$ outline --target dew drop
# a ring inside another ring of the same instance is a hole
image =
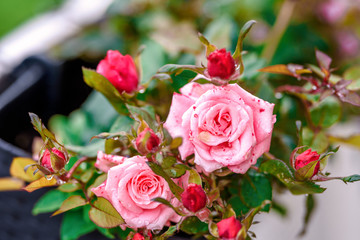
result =
[[[198,118],[198,114],[194,114],[194,117],[197,118]]]

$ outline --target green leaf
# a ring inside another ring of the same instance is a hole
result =
[[[131,130],[131,128],[134,124],[134,120],[127,116],[119,116],[115,121],[111,127],[110,130],[111,133],[120,132],[127,132]]]
[[[177,227],[175,226],[170,226],[167,231],[164,232],[164,233],[155,239],[159,240],[163,240],[167,239],[172,236],[174,235],[177,230]]]
[[[37,201],[32,210],[32,214],[35,215],[42,213],[52,212],[58,209],[59,209],[63,202],[64,201],[69,197],[69,194],[67,193],[62,192],[58,190],[51,190],[46,193]]]
[[[208,231],[208,224],[205,223],[200,221],[197,217],[193,216],[189,217],[187,217],[182,223],[180,227],[181,230],[186,233],[191,235],[196,234],[207,233]]]
[[[92,221],[98,226],[104,228],[112,228],[124,223],[124,221],[120,215],[116,210],[111,204],[109,201],[104,198],[98,198],[93,204],[89,212],[89,216]]]
[[[87,204],[87,203],[85,199],[78,195],[75,195],[71,196],[64,201],[61,206],[60,209],[53,213],[52,216],[55,216],[62,213],[70,210]]]
[[[173,139],[170,145],[170,149],[176,149],[180,146],[182,145],[182,139],[181,137],[177,137]]]
[[[304,126],[302,134],[303,144],[304,145],[308,146],[314,151],[318,151],[316,152],[321,153],[325,152],[329,145],[329,140],[328,138],[323,131],[322,131],[315,133],[309,128]]]
[[[155,198],[150,200],[153,201],[161,203],[173,209],[177,214],[181,216],[185,216],[185,214],[184,214],[178,210],[178,209],[173,206],[172,205],[169,201],[160,197]]]
[[[165,172],[160,165],[157,164],[153,162],[146,162],[150,168],[151,168],[154,173],[164,178],[168,184],[173,194],[179,199],[181,198],[180,196],[181,194],[184,190],[176,184],[174,182]]]
[[[272,188],[270,182],[264,174],[260,173],[253,173],[249,174],[242,179],[240,186],[240,197],[245,205],[249,208],[259,207],[265,200],[272,200]],[[270,206],[268,205],[262,210],[267,212],[270,210]]]
[[[322,101],[318,105],[311,108],[310,111],[311,118],[315,126],[321,126],[327,128],[331,126],[340,120],[341,114],[341,106],[337,98],[329,96]]]
[[[102,93],[109,101],[113,106],[115,110],[121,114],[126,112],[126,108],[125,110],[124,105],[121,94],[118,91],[110,82],[108,79],[107,79],[102,75],[93,70],[89,69],[84,68],[82,68],[84,80],[87,85]]]
[[[105,150],[105,146],[104,140],[99,139],[97,140],[93,140],[91,144],[84,146],[67,145],[66,147],[68,151],[74,152],[82,156],[92,157],[96,157],[98,151],[103,151]]]
[[[236,213],[237,216],[241,216],[247,213],[250,209],[245,205],[243,200],[237,195],[233,195],[228,201],[231,205]]]
[[[358,65],[348,68],[344,73],[343,76],[345,80],[352,80],[352,83],[346,87],[349,90],[355,91],[360,90],[360,66]]]
[[[133,118],[139,122],[140,122],[143,120],[147,123],[152,130],[156,131],[157,127],[153,108],[149,109],[148,109],[144,107],[143,108],[137,107],[127,104],[126,105],[126,106],[128,109]]]
[[[208,57],[211,53],[217,49],[215,45],[210,44],[210,43],[206,37],[200,33],[198,33],[198,37],[201,43],[205,45],[206,49],[206,56]]]
[[[58,189],[59,190],[63,192],[73,192],[77,190],[81,189],[81,184],[76,182],[69,182],[59,186]]]
[[[158,69],[158,73],[162,74],[163,73],[179,75],[181,73],[185,70],[188,70],[199,74],[203,74],[205,69],[204,67],[199,67],[192,65],[185,65],[171,64],[167,64]]]
[[[90,223],[83,218],[83,213],[82,209],[78,209],[80,210],[75,210],[69,211],[64,214],[60,232],[61,240],[75,240],[79,238],[81,236],[91,232],[95,230],[97,225]]]
[[[201,177],[198,172],[194,169],[190,169],[189,172],[189,176],[188,183],[194,183],[198,185],[202,186],[202,181]]]
[[[233,54],[233,57],[236,62],[240,64],[240,74],[242,74],[244,70],[244,67],[242,57],[243,45],[243,41],[246,36],[256,22],[257,21],[251,20],[247,22],[246,22],[242,28],[239,35],[238,40],[235,51]]]
[[[353,175],[346,177],[342,178],[342,179],[345,183],[350,182],[350,183],[353,182],[360,181],[360,175],[356,174],[354,175]]]
[[[269,160],[262,163],[259,168],[260,171],[270,174],[277,178],[281,182],[290,190],[292,194],[298,195],[301,194],[306,194],[321,193],[326,190],[315,183],[308,181],[301,181],[295,180],[293,174],[285,163],[276,159],[272,159],[274,160]]]

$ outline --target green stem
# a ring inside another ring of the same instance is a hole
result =
[[[261,56],[263,58],[269,63],[270,63],[276,50],[281,39],[286,29],[289,24],[292,14],[296,4],[297,0],[285,0],[281,7],[280,11],[276,20],[274,26],[271,30],[268,36],[268,40],[262,53]]]

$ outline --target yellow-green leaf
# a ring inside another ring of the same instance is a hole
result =
[[[22,180],[10,177],[6,177],[4,178],[0,178],[0,191],[10,191],[19,190],[23,188],[24,184],[24,182]]]
[[[10,172],[11,176],[24,180],[24,181],[31,182],[41,178],[41,174],[39,173],[33,174],[33,172],[37,169],[36,166],[31,166],[26,169],[26,173],[24,170],[25,167],[32,164],[36,164],[36,162],[29,158],[16,157],[18,158],[14,158],[10,167]]]
[[[111,204],[109,201],[104,198],[98,198],[94,203],[89,212],[89,216],[92,221],[97,225],[100,227],[105,228],[112,228],[124,223],[124,221],[122,217],[121,216]]]
[[[51,178],[49,181],[46,177],[43,177],[31,183],[24,188],[27,192],[32,192],[38,189],[45,187],[55,186],[57,184],[57,180],[55,178]]]
[[[359,148],[360,148],[360,135],[352,135],[354,136],[347,137],[347,138],[331,136],[328,136],[329,141],[333,143],[335,142],[338,143],[343,143],[348,144],[354,147]]]
[[[74,195],[72,196],[71,196],[64,201],[61,206],[60,209],[53,213],[52,216],[55,216],[62,213],[67,211],[78,207],[83,206],[87,203],[85,199],[78,195]]]

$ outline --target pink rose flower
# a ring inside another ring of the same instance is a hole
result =
[[[181,200],[184,206],[189,210],[193,212],[196,212],[205,207],[207,199],[206,193],[205,192],[200,185],[196,184],[189,184],[185,191],[181,194]]]
[[[114,166],[118,165],[122,163],[127,159],[126,157],[114,155],[106,154],[103,152],[98,150],[97,159],[94,165],[99,169],[104,172],[107,173],[110,168]]]
[[[161,177],[157,175],[150,169],[146,163],[146,158],[141,156],[136,156],[126,159],[122,164],[113,167],[109,169],[107,179],[103,184],[91,190],[99,197],[103,197],[110,201],[115,208],[126,222],[126,226],[134,229],[139,228],[144,228],[152,230],[161,229],[170,221],[177,222],[181,219],[172,209],[163,204],[150,200],[159,197],[168,200],[174,206],[179,206],[179,202],[172,193],[166,181]]]
[[[319,160],[320,156],[316,151],[311,151],[311,149],[307,149],[307,150],[300,154],[295,158],[295,169],[297,170],[304,167],[310,163],[314,161],[318,161],[314,169],[314,171],[311,177],[312,177],[318,173],[320,166],[320,162],[317,160]]]
[[[53,173],[55,172],[52,166],[51,161],[51,154],[49,150],[47,149],[46,148],[40,160],[40,165],[41,165],[45,168],[51,173]],[[60,169],[64,167],[66,163],[66,159],[64,153],[57,149],[58,148],[53,147],[51,150],[52,153],[56,155],[59,159],[60,160],[56,163],[57,165]]]
[[[208,63],[207,62],[208,73],[210,77],[217,77],[222,79],[226,79],[230,78],[230,76],[234,74],[235,70],[235,62],[230,52],[226,52],[225,48],[224,49],[216,50],[213,52],[207,57]]]
[[[228,240],[235,240],[238,233],[241,229],[242,226],[239,220],[237,220],[233,215],[232,217],[225,219],[224,219],[217,223],[218,230],[219,236],[221,239]]]
[[[136,233],[132,239],[133,240],[144,240],[145,239],[143,235],[139,233]]]
[[[131,56],[127,55],[123,56],[119,51],[108,50],[107,55],[105,59],[101,60],[97,67],[96,71],[106,77],[121,94],[124,91],[130,93],[136,90],[138,86],[139,80],[138,75],[135,64]]]
[[[172,137],[182,137],[183,142],[179,149],[182,159],[184,159],[195,152],[195,162],[207,172],[211,172],[226,166],[235,173],[245,173],[251,165],[255,164],[257,159],[265,152],[269,150],[272,132],[276,117],[273,113],[274,104],[269,103],[252,95],[240,87],[236,84],[232,84],[220,87],[208,84],[189,83],[179,90],[182,94],[174,93],[171,108],[167,119],[165,125]]]

